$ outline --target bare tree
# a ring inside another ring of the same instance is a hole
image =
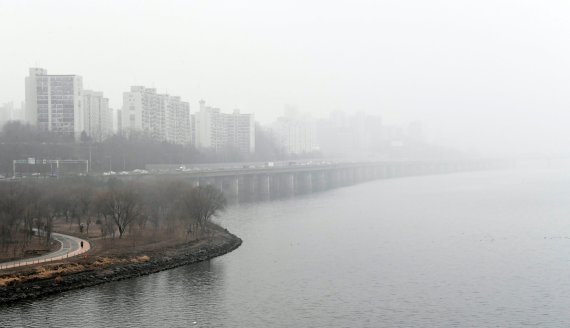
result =
[[[178,219],[179,204],[179,200],[185,189],[188,189],[189,185],[183,182],[176,180],[172,181],[158,181],[145,185],[143,198],[148,218],[155,232],[161,227],[166,227],[167,232],[173,232],[175,227],[176,220]]]
[[[131,223],[138,219],[142,214],[142,207],[139,196],[135,189],[135,185],[126,185],[122,183],[114,183],[109,190],[101,193],[97,195],[97,203],[101,214],[110,216],[117,227],[119,232],[119,238],[121,238]]]
[[[14,235],[17,231],[23,217],[25,205],[22,201],[24,191],[21,185],[13,183],[8,183],[0,185],[0,244],[4,250],[10,242],[11,243]]]
[[[200,186],[192,189],[188,192],[186,192],[182,200],[187,217],[187,233],[195,232],[197,230],[202,233],[204,233],[207,225],[213,216],[225,209],[226,203],[226,199],[221,190],[209,185],[204,186]]]
[[[113,222],[111,209],[108,205],[109,200],[108,199],[110,194],[106,191],[100,191],[95,194],[94,198],[94,202],[93,206],[95,211],[96,211],[98,216],[103,218],[103,221],[101,223],[101,230],[103,237],[110,235],[114,238],[115,236],[114,224]]]
[[[54,219],[62,214],[65,209],[65,204],[64,200],[66,196],[59,188],[54,188],[51,184],[46,186],[42,186],[42,195],[36,204],[37,225],[38,231],[44,235],[46,245],[49,245],[53,228]]]
[[[93,189],[90,184],[86,181],[75,189],[77,199],[77,203],[79,208],[79,220],[78,224],[81,224],[81,220],[84,219],[87,221],[91,221],[89,219],[91,212],[92,203],[93,199]],[[88,233],[89,222],[87,224],[87,231]]]

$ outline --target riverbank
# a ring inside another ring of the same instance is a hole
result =
[[[215,230],[210,236],[183,244],[154,250],[148,250],[122,257],[95,257],[62,263],[46,265],[8,273],[0,274],[0,304],[4,305],[22,300],[39,298],[43,296],[97,285],[101,284],[145,275],[207,260],[229,253],[239,247],[242,242],[240,238],[221,228]]]

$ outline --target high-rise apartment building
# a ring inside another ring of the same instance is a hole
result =
[[[25,80],[26,92],[26,119],[30,124],[38,126],[40,130],[53,132],[64,135],[78,137],[84,129],[85,118],[84,118],[82,90],[82,77],[75,75],[48,75],[46,70],[42,68],[30,68],[29,75]]]
[[[199,148],[210,148],[217,151],[233,149],[243,153],[250,153],[255,151],[255,123],[253,114],[242,114],[237,110],[230,114],[222,113],[219,108],[214,108],[206,105],[204,100],[200,100],[200,111],[195,114],[193,118],[193,123],[195,131],[195,145]]]
[[[142,86],[133,86],[130,91],[123,94],[123,106],[121,110],[121,121],[120,125],[121,131],[125,133],[140,132],[147,133],[153,138],[179,144],[186,144],[191,143],[191,127],[189,103],[181,101],[180,97],[175,97],[164,94],[157,94],[156,89]]]
[[[221,118],[220,117],[221,112],[219,108],[210,107],[205,105],[205,101],[201,100],[199,103],[199,111],[193,115],[193,126],[195,137],[194,143],[197,148],[209,148],[218,150],[224,146],[222,132]]]
[[[285,115],[278,118],[272,127],[276,140],[284,149],[288,154],[296,154],[309,153],[320,149],[317,140],[317,133],[315,121],[309,117],[303,117],[299,115],[296,109],[292,107],[288,107],[285,111]]]
[[[83,95],[84,125],[84,130],[86,134],[96,141],[101,141],[113,133],[113,116],[112,109],[109,108],[109,100],[103,97],[103,93],[89,90],[83,90]]]

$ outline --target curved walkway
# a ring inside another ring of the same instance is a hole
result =
[[[90,250],[90,244],[88,241],[73,236],[57,233],[52,233],[52,238],[60,242],[61,246],[59,250],[37,257],[19,260],[8,262],[0,263],[0,270],[5,269],[34,264],[56,261],[68,258],[82,254]],[[83,242],[83,247],[81,247],[81,242]]]

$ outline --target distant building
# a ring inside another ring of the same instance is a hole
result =
[[[11,120],[11,118],[13,110],[13,103],[6,103],[2,105],[0,105],[0,129],[2,129],[5,123],[6,123]]]
[[[297,115],[295,111],[287,110],[285,116],[278,118],[276,122],[273,124],[272,129],[276,137],[277,141],[285,150],[288,154],[296,154],[309,153],[320,149],[317,140],[316,122],[309,118],[302,118]]]
[[[19,109],[15,108],[12,102],[11,102],[0,105],[0,131],[4,125],[8,122],[11,121],[22,120],[21,116],[20,111]]]
[[[423,142],[426,140],[425,139],[422,122],[420,121],[414,121],[409,124],[408,129],[408,137],[411,142]]]
[[[29,75],[25,80],[26,94],[26,109],[25,116],[27,122],[38,127],[41,130],[54,132],[59,134],[72,136],[77,138],[84,129],[84,125],[85,119],[82,104],[83,100],[82,95],[82,77],[75,75],[48,75],[46,70],[42,68],[30,68]]]
[[[376,152],[383,147],[388,142],[384,137],[385,127],[382,122],[382,119],[378,116],[367,115],[363,113],[359,113],[348,115],[341,111],[331,112],[329,118],[320,120],[317,126],[317,133],[319,145],[324,153],[333,156],[362,156],[371,153]]]
[[[113,116],[112,109],[109,108],[109,100],[103,97],[103,93],[89,90],[83,90],[83,95],[84,125],[84,130],[89,137],[96,141],[101,141],[113,133]]]
[[[192,135],[189,104],[183,101],[178,97],[170,96],[166,94],[157,94],[155,88],[146,88],[143,86],[132,86],[130,91],[123,94],[123,106],[120,112],[121,117],[119,127],[123,133],[142,132],[147,133],[155,139],[180,144],[190,144]]]
[[[400,147],[404,144],[405,136],[403,129],[399,126],[389,125],[385,125],[382,131],[382,139],[387,141],[387,145],[394,147]]]
[[[116,118],[115,123],[116,121],[115,130],[116,132],[120,134],[123,130],[122,125],[122,110],[120,109],[118,109],[116,113]]]
[[[230,114],[221,113],[220,109],[207,106],[203,100],[199,102],[200,106],[200,110],[193,116],[193,124],[195,131],[195,145],[199,148],[209,148],[218,151],[230,149],[238,150],[241,153],[250,153],[255,151],[255,123],[253,114],[242,114],[237,110]]]

